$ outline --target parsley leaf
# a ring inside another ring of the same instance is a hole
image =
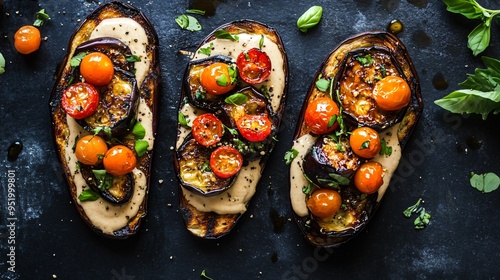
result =
[[[299,152],[293,148],[291,149],[285,153],[284,157],[285,163],[286,165],[290,165],[293,160],[298,156]]]
[[[200,48],[198,51],[198,54],[203,54],[207,56],[210,56],[211,55],[211,51],[213,47],[213,42],[211,42],[210,45],[204,48]]]
[[[78,67],[80,64],[83,58],[84,57],[89,53],[87,52],[82,52],[72,57],[70,61],[70,66],[73,67]]]
[[[359,56],[355,58],[357,61],[365,67],[370,66],[374,63],[373,59],[370,54],[368,54],[364,56]]]

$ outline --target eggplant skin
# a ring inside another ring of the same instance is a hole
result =
[[[156,135],[156,120],[159,89],[161,81],[159,59],[159,43],[156,31],[144,14],[138,9],[131,5],[115,1],[105,3],[98,7],[84,19],[70,39],[67,48],[67,53],[56,76],[56,80],[50,97],[49,106],[52,122],[52,127],[55,145],[59,160],[66,176],[69,189],[72,199],[77,210],[83,220],[94,232],[105,237],[116,239],[125,239],[137,233],[141,222],[145,216],[147,211],[147,195],[144,199],[136,216],[130,218],[127,225],[111,234],[104,233],[93,225],[78,202],[76,191],[76,186],[66,162],[65,147],[68,142],[69,129],[66,120],[66,114],[60,105],[61,94],[69,82],[67,79],[70,75],[71,68],[69,64],[69,60],[76,47],[87,41],[91,33],[102,20],[111,18],[124,17],[132,19],[139,23],[145,29],[148,40],[147,55],[151,62],[148,72],[139,90],[139,97],[143,99],[153,114],[152,120],[153,134]],[[149,189],[151,165],[153,154],[152,150],[137,159],[137,168],[145,174],[147,179],[147,187]]]
[[[406,48],[396,36],[383,31],[371,31],[355,35],[343,41],[329,54],[316,73],[310,86],[301,110],[294,137],[294,141],[309,132],[304,120],[305,110],[310,102],[317,98],[326,96],[326,93],[319,91],[315,84],[319,76],[335,81],[343,67],[342,63],[346,62],[346,57],[361,50],[366,51],[367,48],[379,48],[391,55],[394,63],[398,65],[400,72],[399,74],[405,78],[409,85],[412,93],[410,103],[405,110],[404,115],[396,117],[399,123],[398,138],[401,149],[403,150],[423,110],[423,102],[420,90],[418,75]],[[294,213],[294,218],[299,228],[309,243],[318,247],[337,247],[353,238],[364,229],[373,216],[381,202],[373,194],[365,197],[365,201],[357,199],[350,207],[356,210],[359,220],[351,225],[346,230],[325,232],[322,228],[320,223],[311,216],[301,217]],[[353,185],[341,188],[343,202],[345,194],[351,200],[360,197]],[[357,121],[346,117],[347,126],[351,129],[357,127]],[[380,129],[382,127],[374,127]]]

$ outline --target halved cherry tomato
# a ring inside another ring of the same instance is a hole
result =
[[[106,171],[112,175],[117,176],[122,176],[127,174],[135,168],[136,164],[136,157],[133,151],[127,147],[123,145],[118,145],[111,147],[105,155],[103,160],[103,164]]]
[[[212,151],[209,164],[211,169],[218,177],[223,178],[228,178],[236,174],[241,168],[243,164],[243,158],[239,151],[233,147],[227,146],[222,146]]]
[[[408,84],[403,78],[396,76],[387,76],[382,79],[376,83],[373,92],[374,99],[378,106],[384,110],[393,111],[401,109],[408,105],[410,101],[411,97],[411,92],[410,88]]]
[[[114,73],[113,63],[110,58],[106,55],[102,53],[98,52],[93,52],[83,57],[80,66],[80,72],[83,77],[85,81],[96,86],[102,86],[108,84],[112,80]]]
[[[350,145],[354,153],[361,157],[366,158],[372,158],[377,155],[380,151],[381,147],[381,141],[378,132],[371,128],[367,127],[360,127],[355,129],[350,136]]]
[[[241,135],[246,139],[251,142],[259,142],[264,140],[268,137],[271,132],[272,128],[272,123],[268,117],[264,115],[245,115],[236,120],[236,125]]]
[[[331,99],[327,97],[321,97],[314,100],[308,104],[305,114],[304,119],[307,126],[309,127],[310,131],[316,134],[325,134],[334,131],[338,127],[338,123],[336,120],[332,123],[334,116],[338,116],[340,112],[339,108],[335,102]]]
[[[75,150],[75,154],[79,162],[86,165],[96,165],[100,163],[108,150],[106,142],[100,137],[96,135],[86,135],[78,140],[76,144]]]
[[[268,78],[271,72],[271,61],[268,55],[263,51],[257,48],[253,48],[239,54],[236,63],[238,67],[238,71],[241,78],[246,82],[250,84],[254,84],[262,82]]]
[[[99,102],[99,94],[95,87],[90,84],[86,83],[76,83],[71,85],[63,92],[61,104],[66,113],[72,117],[76,119],[82,119],[91,115],[95,112],[98,106]]]
[[[28,25],[20,27],[14,36],[14,45],[17,51],[22,54],[28,54],[33,52],[39,49],[41,42],[41,34],[38,28]]]
[[[221,95],[226,93],[233,89],[236,85],[236,81],[237,75],[236,70],[231,66],[225,63],[220,62],[216,62],[203,69],[202,74],[201,72],[200,82],[204,89],[209,93],[217,95]]]
[[[371,161],[363,164],[361,166],[356,172],[354,176],[354,183],[359,191],[366,194],[370,194],[376,192],[382,186],[383,182],[383,166],[377,162]]]
[[[319,189],[314,191],[310,197],[307,202],[307,206],[313,215],[319,218],[323,219],[332,218],[339,210],[341,206],[342,202],[340,194],[337,191],[329,189]]]
[[[216,144],[220,141],[223,134],[223,127],[222,123],[215,115],[210,113],[206,113],[197,117],[193,120],[192,129],[192,134],[196,141],[200,144],[207,147]]]

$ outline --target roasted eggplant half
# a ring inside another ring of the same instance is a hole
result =
[[[154,28],[141,11],[133,6],[116,1],[111,1],[100,6],[85,18],[70,39],[67,49],[67,53],[61,64],[49,101],[56,150],[65,174],[73,202],[82,219],[97,233],[110,238],[123,239],[133,235],[137,232],[142,219],[146,214],[147,199],[154,142],[156,134],[156,116],[160,70],[158,60],[158,39]]]
[[[401,158],[401,152],[409,138],[423,110],[423,106],[417,74],[406,49],[401,41],[393,35],[382,31],[374,31],[359,34],[344,41],[330,53],[316,73],[306,96],[296,128],[293,145],[289,155],[292,159],[290,166],[290,196],[296,222],[307,240],[312,244],[319,247],[336,247],[350,240],[367,225],[380,203]]]
[[[249,20],[242,20],[229,23],[219,27],[205,38],[195,52],[196,55],[188,65],[183,80],[181,103],[179,107],[179,121],[174,164],[179,180],[180,208],[188,230],[197,237],[212,239],[218,238],[229,233],[246,209],[257,187],[262,171],[275,143],[273,139],[276,135],[284,108],[288,81],[288,63],[283,44],[276,30],[261,23]],[[197,178],[202,175],[210,175],[211,181],[195,179],[200,185],[194,189],[186,181],[186,170],[195,172]],[[253,67],[259,70],[252,72],[248,70]],[[192,159],[186,160],[188,154]],[[212,192],[215,187],[217,194]]]

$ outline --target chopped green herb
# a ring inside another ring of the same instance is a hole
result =
[[[79,200],[83,202],[84,201],[94,201],[100,198],[99,194],[90,189],[86,189],[85,191],[84,189],[78,197],[78,201]]]
[[[204,270],[203,269],[200,276],[203,277],[208,280],[212,280],[214,279],[206,275],[206,271]]]
[[[142,139],[144,138],[146,133],[145,129],[141,123],[140,122],[136,122],[133,128],[132,132],[136,140],[137,139]]]
[[[128,55],[130,56],[126,56],[126,61],[129,62],[140,62],[141,60],[141,58],[139,56],[135,55]]]
[[[113,177],[104,170],[92,170],[93,173],[98,183],[97,187],[102,191],[107,190],[112,186]]]
[[[431,216],[430,214],[426,212],[425,208],[419,206],[422,201],[420,197],[417,202],[413,205],[404,210],[403,213],[405,217],[410,218],[413,213],[414,213],[418,214],[417,218],[414,221],[415,230],[416,229],[422,229],[426,227],[429,224]]]
[[[184,12],[188,13],[193,14],[205,15],[206,12],[204,10],[194,9],[189,9]]]
[[[259,90],[268,100],[270,98],[268,86],[267,88],[267,85],[262,85]]]
[[[50,16],[46,13],[45,14],[45,9],[41,9],[41,10],[35,13],[36,19],[33,24],[33,26],[37,27],[41,27],[45,22],[45,21],[50,20]]]
[[[140,157],[144,155],[147,151],[147,149],[149,146],[149,142],[144,140],[137,140],[134,147],[138,157]]]
[[[178,16],[175,20],[179,26],[183,29],[185,29],[191,31],[198,31],[202,30],[202,27],[198,20],[194,17],[189,15],[181,14],[183,15]]]
[[[207,56],[210,56],[211,55],[211,51],[213,47],[213,42],[211,42],[210,45],[204,48],[200,48],[198,51],[198,54],[203,54]]]
[[[322,17],[322,14],[323,10],[321,6],[312,6],[298,18],[297,22],[297,26],[301,32],[302,32],[306,33],[308,29],[309,29],[317,25],[320,21]]]
[[[102,131],[104,134],[107,138],[111,138],[112,137],[111,128],[109,127],[98,127],[92,130],[95,136],[96,135],[100,134]]]
[[[404,216],[408,218],[410,217],[412,213],[416,213],[419,206],[422,200],[420,197],[415,204],[409,207],[405,210],[403,212]]]
[[[236,68],[232,65],[228,67],[228,71],[230,79],[230,83],[231,85],[236,83],[238,75],[238,72]]]
[[[381,64],[383,65],[380,65],[381,72],[382,78],[386,77],[387,76],[387,72],[385,66],[386,65]]]
[[[233,128],[231,128],[223,124],[224,129],[226,129],[233,135],[238,135],[238,130]]]
[[[367,141],[363,142],[360,147],[359,150],[365,149],[369,148],[370,142],[368,139]]]
[[[285,153],[284,157],[285,163],[286,165],[290,165],[293,160],[298,156],[299,152],[293,148],[291,149]]]
[[[196,90],[195,94],[195,98],[196,100],[205,99],[205,95],[198,89],[199,90]]]
[[[373,63],[374,62],[373,59],[370,54],[368,54],[364,56],[360,56],[356,57],[356,60],[364,66],[364,67],[371,66]]]
[[[329,120],[327,126],[329,128],[330,128],[334,125],[337,120],[338,115],[337,117],[337,115],[333,115]]]
[[[5,72],[5,59],[3,55],[2,54],[1,52],[0,54],[0,74],[6,73]]]
[[[238,41],[239,39],[240,38],[236,35],[232,35],[227,31],[223,29],[221,30],[217,30],[219,31],[214,32],[214,36],[219,39],[227,39],[233,41]]]
[[[250,61],[251,59],[247,51],[244,51],[243,53],[246,61]]]
[[[321,74],[318,78],[318,80],[316,82],[316,86],[318,89],[319,90],[323,92],[327,92],[330,86],[330,80],[325,79],[321,77]]]
[[[85,56],[89,53],[87,52],[82,52],[72,57],[70,61],[70,66],[73,67],[78,67],[80,64],[84,56]]]
[[[384,137],[383,139],[382,137],[381,142],[381,148],[379,154],[382,155],[391,156],[392,152],[392,148],[391,146],[387,146],[387,143]]]
[[[247,102],[248,98],[248,96],[242,93],[235,93],[225,98],[225,103],[235,105],[241,105]]]
[[[226,75],[221,75],[217,77],[216,82],[219,86],[227,86],[229,85],[229,81]]]
[[[261,51],[264,43],[264,35],[261,35],[261,37],[259,41],[259,48]]]
[[[205,161],[201,168],[202,173],[203,172],[210,172],[212,171],[210,167],[210,165],[208,161]]]
[[[189,128],[191,127],[188,120],[186,118],[182,112],[179,112],[178,117],[178,121],[181,126]]]
[[[500,185],[500,177],[494,173],[490,172],[491,173],[477,174],[476,174],[472,172],[471,174],[470,183],[472,187],[482,192],[487,193],[491,192],[497,189]]]

